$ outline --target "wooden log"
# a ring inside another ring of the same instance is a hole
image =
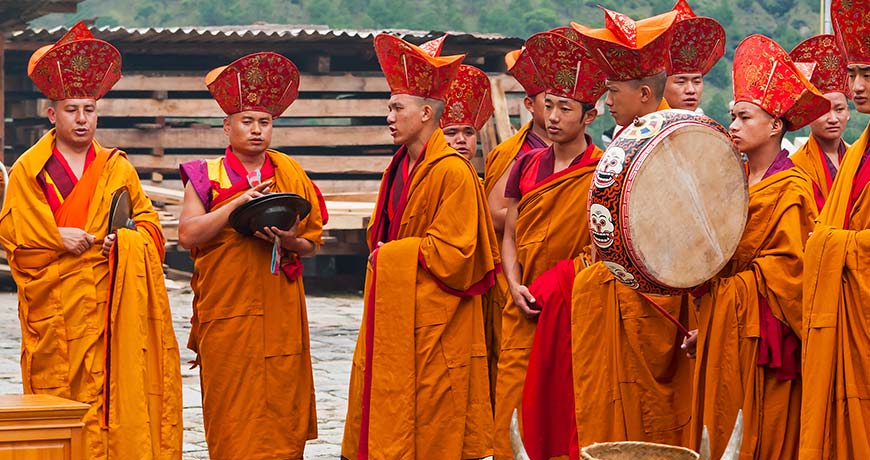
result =
[[[387,156],[312,156],[295,156],[294,158],[308,173],[342,173],[365,174],[380,174],[385,170],[392,158]],[[194,160],[214,158],[214,155],[167,155],[160,157],[144,154],[132,154],[127,157],[133,165],[139,172],[152,171],[177,171],[180,163]]]
[[[163,147],[165,149],[224,149],[228,142],[227,137],[222,128],[167,128],[151,131],[135,129],[125,129],[99,128],[96,137],[102,145],[117,146],[122,149]],[[324,127],[277,127],[273,129],[271,145],[279,150],[291,147],[392,145],[392,139],[386,126],[326,126]]]

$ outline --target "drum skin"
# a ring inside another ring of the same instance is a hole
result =
[[[592,184],[588,206],[592,240],[605,264],[615,277],[631,288],[650,294],[679,295],[713,278],[733,256],[744,230],[748,209],[748,185],[742,158],[726,129],[709,117],[682,110],[664,110],[641,117],[614,139],[599,162]]]

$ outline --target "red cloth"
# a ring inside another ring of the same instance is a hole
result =
[[[796,379],[800,374],[800,358],[801,344],[799,338],[791,328],[776,318],[765,298],[759,294],[758,296],[760,317],[760,346],[757,364],[773,370],[778,380],[783,381]]]
[[[536,329],[523,391],[522,407],[523,433],[525,446],[531,460],[543,460],[568,454],[573,459],[579,458],[574,404],[571,335],[571,316],[573,283],[575,272],[573,260],[563,260],[535,280],[529,288],[541,311]]]

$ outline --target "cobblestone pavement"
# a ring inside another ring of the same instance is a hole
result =
[[[308,442],[304,459],[338,459],[347,402],[347,387],[349,379],[352,355],[362,314],[362,297],[345,296],[341,297],[309,297],[307,301],[318,417],[318,439]],[[188,290],[171,290],[170,297],[176,334],[181,351],[184,411],[184,460],[199,460],[208,458],[202,422],[201,396],[198,371],[189,369],[185,363],[193,359],[193,355],[186,347],[189,329],[192,295]],[[20,354],[20,328],[17,316],[17,296],[13,293],[0,293],[0,394],[13,394],[22,392],[19,360]]]

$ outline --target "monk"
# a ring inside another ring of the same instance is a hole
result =
[[[313,255],[321,244],[322,222],[317,190],[298,163],[283,153],[269,149],[275,120],[298,96],[299,72],[289,58],[270,52],[250,54],[207,74],[206,85],[226,115],[223,128],[230,142],[222,158],[185,162],[179,167],[185,187],[184,204],[179,221],[179,243],[190,250],[195,267],[191,283],[194,293],[192,325],[188,347],[196,353],[200,371],[204,426],[210,459],[302,459],[306,441],[317,437],[316,412],[301,258]],[[287,231],[275,226],[261,228],[254,237],[244,236],[230,226],[228,217],[236,208],[268,192],[292,192],[312,203],[310,214],[287,224]]]
[[[780,143],[786,131],[799,129],[829,110],[830,103],[805,77],[783,49],[768,37],[752,34],[736,48],[733,73],[734,101],[730,131],[736,145],[748,158],[749,210],[745,231],[732,259],[717,277],[696,289],[698,325],[695,375],[693,385],[692,447],[699,447],[702,427],[708,428],[712,458],[719,458],[725,450],[739,410],[743,411],[743,439],[740,458],[797,458],[801,386],[800,376],[801,284],[804,244],[812,228],[816,213],[811,183],[794,166]]]
[[[870,360],[866,351],[870,345],[866,312],[870,306],[870,274],[866,262],[870,249],[870,196],[867,185],[870,180],[870,164],[868,150],[870,143],[870,127],[847,150],[814,230],[806,244],[802,333],[804,344],[801,365],[805,388],[801,404],[800,459],[870,458],[870,407],[867,390],[870,386],[867,370]],[[870,51],[865,40],[870,31],[864,19],[870,10],[869,1],[844,2],[833,0],[831,14],[835,33],[843,45],[851,91],[856,109],[862,113],[870,113]]]
[[[543,84],[532,66],[527,52],[521,49],[506,53],[505,60],[508,71],[524,89],[523,106],[532,116],[532,120],[525,124],[512,136],[495,147],[486,155],[484,173],[484,187],[497,239],[499,246],[503,238],[504,222],[507,210],[508,202],[504,195],[507,179],[516,159],[530,151],[546,147],[551,143],[546,133],[546,116],[544,108],[545,94]],[[483,302],[491,397],[495,408],[495,388],[497,380],[498,360],[501,344],[501,323],[502,311],[509,297],[507,282],[502,271],[496,274],[496,283],[483,297]]]
[[[18,291],[22,339],[21,366],[25,394],[51,394],[91,405],[83,418],[85,456],[90,459],[128,458],[133,451],[141,459],[180,459],[182,447],[182,410],[179,354],[163,274],[164,239],[156,212],[142,189],[136,172],[123,151],[103,147],[94,139],[98,119],[97,102],[121,77],[121,59],[117,48],[94,37],[80,21],[58,43],[38,49],[29,60],[28,75],[50,101],[46,114],[54,127],[21,156],[12,167],[4,206],[0,218],[0,236]],[[122,195],[128,192],[133,208],[124,226],[109,228],[109,213],[114,195]]]
[[[542,309],[535,336],[523,398],[526,444],[532,459],[579,458],[579,447],[597,442],[620,441],[642,441],[681,445],[687,444],[691,364],[679,348],[681,334],[675,324],[646,299],[617,280],[603,263],[597,262],[592,248],[586,248],[580,257],[560,262],[536,280],[530,289]],[[596,30],[575,25],[582,40],[601,52],[598,56],[633,56],[633,60],[598,60],[609,81],[626,82],[628,88],[640,87],[633,102],[624,93],[615,98],[617,113],[630,113],[632,118],[647,115],[657,108],[662,97],[651,79],[663,84],[663,73],[668,64],[669,28],[659,26],[661,20],[673,22],[673,12],[664,17],[647,18],[636,22],[622,15],[623,21],[606,22],[608,29]],[[687,323],[688,312],[681,298],[655,297],[657,303],[677,322]],[[633,45],[620,39],[619,24],[629,24],[652,39],[643,45]]]
[[[837,44],[837,38],[833,35],[825,34],[812,37],[798,44],[789,54],[794,62],[815,64],[810,82],[826,95],[831,104],[831,110],[809,124],[811,133],[806,143],[790,156],[796,167],[811,179],[818,210],[822,209],[838,169],[846,151],[846,144],[841,138],[850,117],[850,110],[848,105],[849,89],[849,79],[844,57]]]
[[[346,459],[478,459],[492,454],[492,412],[488,389],[486,356],[480,295],[493,285],[497,247],[481,183],[468,160],[447,144],[438,125],[444,110],[445,95],[465,56],[431,56],[427,52],[390,34],[379,34],[374,41],[375,51],[391,90],[387,120],[394,143],[401,145],[385,173],[367,236],[371,252],[366,280],[364,312],[351,372],[348,408],[341,454]]]
[[[589,242],[586,206],[569,206],[565,203],[585,202],[595,168],[602,153],[585,132],[597,115],[595,103],[604,92],[604,75],[594,64],[580,44],[557,33],[547,32],[532,36],[526,43],[526,49],[546,86],[547,132],[553,143],[550,147],[532,151],[515,162],[506,185],[505,196],[510,199],[502,248],[503,267],[511,295],[502,313],[502,339],[496,388],[496,459],[512,459],[509,432],[511,414],[516,408],[522,413],[521,400],[527,365],[539,311],[527,287],[541,274],[560,260],[576,256]],[[583,77],[561,78],[568,73]]]
[[[725,30],[716,20],[705,17],[697,17],[686,0],[678,0],[673,9],[678,15],[673,27],[673,34],[670,46],[670,66],[664,92],[664,97],[670,107],[703,113],[700,107],[704,88],[704,77],[725,53]]]
[[[485,72],[475,67],[462,64],[446,95],[444,112],[439,123],[448,145],[470,160],[476,155],[478,147],[478,134],[485,124],[491,117],[494,111],[491,95],[490,82]]]

